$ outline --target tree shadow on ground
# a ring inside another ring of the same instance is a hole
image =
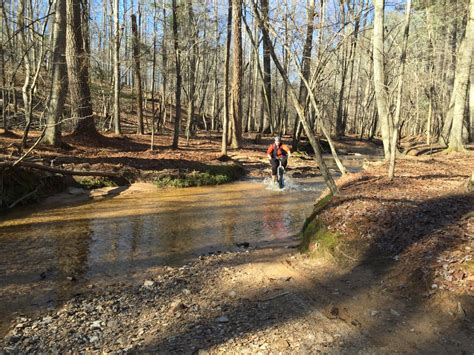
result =
[[[385,222],[385,231],[373,237],[368,247],[359,262],[342,274],[320,280],[308,278],[305,282],[288,288],[288,296],[283,296],[267,302],[271,305],[264,311],[259,307],[267,295],[264,290],[256,289],[252,291],[252,295],[233,304],[222,305],[222,314],[229,319],[229,323],[219,324],[215,318],[200,317],[191,324],[185,324],[171,332],[163,332],[143,346],[136,347],[133,351],[183,352],[187,353],[202,349],[208,349],[239,336],[251,334],[273,328],[295,319],[305,319],[314,315],[323,323],[321,314],[332,315],[336,319],[343,320],[341,315],[347,303],[386,282],[393,270],[399,267],[399,262],[394,256],[399,255],[410,248],[423,243],[427,244],[426,248],[414,255],[415,259],[429,254],[431,260],[435,260],[442,253],[456,248],[465,241],[460,238],[445,238],[440,234],[432,239],[432,235],[455,223],[472,210],[474,203],[474,194],[458,194],[445,197],[431,199],[406,208],[402,213],[402,218]],[[364,332],[359,331],[360,322],[353,319],[348,327],[353,330],[342,340],[349,351],[354,346],[362,349],[382,346],[401,324],[401,321],[394,327],[387,327],[387,322],[373,318],[369,324],[363,324]],[[411,344],[426,353],[450,350],[467,351],[472,344],[463,320],[454,319],[439,324],[439,333],[449,335],[456,339],[454,343],[443,344],[435,333],[432,338],[419,339],[419,344]],[[418,288],[413,295],[409,293],[407,301],[403,302],[403,307],[411,312],[403,316],[404,323],[418,318],[427,298],[416,294]],[[424,214],[430,215],[430,223],[414,229],[417,219]],[[332,291],[349,282],[351,286],[344,288],[344,293],[335,296]],[[418,274],[414,273],[408,277],[415,283],[420,283]],[[239,264],[239,259],[235,258],[227,267],[231,267]],[[393,304],[380,305],[390,310]],[[215,267],[224,267],[217,263]],[[395,351],[396,347],[387,350]],[[445,211],[451,211],[448,216]],[[458,338],[465,340],[460,342]]]

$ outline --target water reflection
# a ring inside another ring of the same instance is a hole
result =
[[[0,319],[6,320],[14,311],[23,311],[35,306],[53,306],[71,296],[80,286],[113,277],[122,277],[161,265],[175,265],[184,263],[200,254],[232,247],[237,243],[248,242],[252,244],[288,237],[298,232],[322,186],[320,181],[315,180],[283,193],[267,190],[261,182],[240,182],[223,186],[182,189],[160,190],[151,186],[146,191],[130,189],[118,197],[98,202],[29,213],[19,213],[0,220]],[[0,332],[5,328],[5,324],[0,324]]]

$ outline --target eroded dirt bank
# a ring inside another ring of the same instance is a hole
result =
[[[108,351],[118,350],[199,353],[257,352],[268,353],[320,352],[325,353],[470,353],[473,348],[472,278],[473,194],[466,191],[465,183],[474,166],[472,155],[462,154],[418,160],[401,160],[397,172],[400,177],[390,184],[385,178],[385,167],[371,166],[369,170],[341,181],[341,195],[336,197],[317,216],[331,233],[337,236],[334,243],[326,244],[314,238],[309,245],[313,257],[282,245],[260,249],[207,256],[181,268],[164,268],[143,273],[139,278],[101,288],[93,285],[59,307],[33,319],[18,317],[11,325],[9,334],[0,343],[5,352],[28,352],[41,350]]]

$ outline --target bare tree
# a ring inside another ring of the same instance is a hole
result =
[[[271,128],[271,120],[273,119],[272,112],[272,87],[271,64],[271,60],[270,49],[268,45],[263,40],[263,61],[264,81],[264,99],[267,103],[265,107],[264,117],[262,131],[264,133],[269,133]],[[261,0],[261,8],[263,20],[264,22],[268,22],[269,18],[269,4],[268,0]]]
[[[224,79],[224,111],[223,122],[222,141],[222,145],[221,152],[223,156],[227,155],[228,126],[229,120],[229,78],[230,56],[230,51],[232,31],[232,12],[233,12],[231,0],[228,0],[227,30],[226,43],[225,56]]]
[[[242,0],[232,0],[232,12],[233,16],[232,20],[233,38],[233,61],[232,84],[232,117],[233,127],[231,139],[231,144],[232,148],[240,148],[241,144],[242,134],[242,69]]]
[[[180,52],[179,47],[178,28],[177,7],[176,0],[172,0],[172,12],[173,18],[172,23],[173,29],[173,37],[175,57],[176,88],[175,91],[175,113],[174,134],[172,146],[174,150],[178,148],[180,128],[181,112],[181,71]]]
[[[114,67],[113,71],[114,85],[114,114],[113,118],[114,124],[114,130],[115,134],[121,134],[120,113],[120,88],[121,84],[120,71],[120,34],[119,11],[119,0],[113,0],[114,36]]]
[[[469,6],[469,13],[464,37],[461,42],[458,53],[454,83],[452,94],[454,105],[450,110],[452,109],[452,125],[449,138],[449,151],[460,151],[464,150],[462,134],[463,135],[464,114],[467,106],[467,96],[469,85],[469,81],[472,64],[472,54],[474,47],[474,0],[471,0]]]
[[[188,143],[189,139],[192,134],[192,127],[194,115],[195,91],[195,78],[196,70],[197,48],[197,33],[196,27],[194,21],[194,14],[193,9],[192,0],[187,0],[188,20],[188,32],[189,30],[188,39],[188,50],[190,51],[189,66],[189,78],[188,101],[187,113],[186,132],[186,137]]]
[[[66,57],[68,72],[70,99],[73,113],[78,122],[74,132],[75,135],[87,135],[89,136],[97,134],[94,120],[89,82],[88,54],[84,45],[82,26],[82,22],[84,18],[82,15],[81,0],[66,0],[66,17],[67,21],[66,42]]]
[[[138,32],[136,15],[132,13],[131,17],[133,41],[134,72],[135,74],[135,81],[134,79],[136,93],[137,111],[138,122],[137,127],[137,134],[144,134],[143,117],[143,105],[142,82],[141,77],[140,54],[140,41]]]
[[[374,76],[374,86],[379,119],[381,124],[381,129],[383,144],[384,146],[385,158],[388,159],[390,154],[390,139],[389,110],[387,93],[385,84],[384,61],[384,0],[374,0],[374,7],[375,11],[374,15],[373,46]]]
[[[388,176],[389,180],[393,180],[395,169],[395,162],[397,150],[398,134],[402,101],[402,93],[403,89],[406,60],[407,46],[408,42],[410,22],[411,6],[411,0],[407,0],[406,5],[406,18],[404,28],[404,36],[401,53],[400,60],[400,70],[395,115],[393,119],[393,132],[390,151],[390,161],[389,165]]]
[[[56,0],[55,19],[53,31],[53,40],[54,38],[53,48],[52,81],[51,97],[49,103],[49,110],[47,118],[46,129],[43,142],[50,145],[57,146],[61,145],[61,138],[60,121],[63,114],[63,110],[66,97],[67,87],[67,71],[65,54],[66,48],[66,0]]]

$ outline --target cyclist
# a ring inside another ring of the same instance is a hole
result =
[[[277,169],[279,165],[279,161],[281,158],[282,166],[286,168],[288,159],[291,155],[289,147],[281,142],[281,138],[277,135],[274,139],[274,143],[269,146],[267,150],[267,156],[270,161],[272,169],[272,178],[273,182],[277,183]]]

